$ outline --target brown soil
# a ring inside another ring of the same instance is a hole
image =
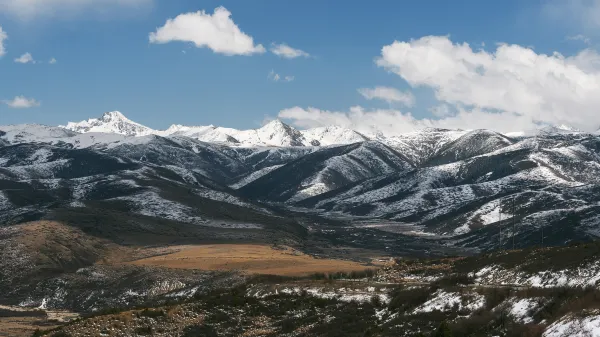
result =
[[[12,337],[31,336],[38,328],[41,330],[51,329],[57,327],[60,323],[49,323],[46,318],[32,317],[0,317],[0,337]]]
[[[328,259],[318,259],[290,248],[276,249],[271,246],[265,245],[235,244],[216,244],[214,245],[190,246],[178,246],[178,252],[138,260],[130,263],[138,265],[146,265],[187,269],[242,271],[247,273],[292,276],[301,276],[317,273],[361,271],[368,268],[368,266],[351,261]]]

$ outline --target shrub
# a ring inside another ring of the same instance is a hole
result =
[[[470,285],[474,283],[474,278],[469,276],[467,273],[459,273],[457,274],[451,274],[443,277],[434,282],[435,285],[441,287],[455,286],[466,285]]]
[[[135,329],[135,331],[137,334],[144,335],[150,335],[154,332],[153,331],[152,327],[148,326],[144,327],[139,327]]]
[[[149,317],[152,318],[165,317],[166,315],[166,313],[162,310],[161,309],[157,310],[147,309],[145,309],[140,312],[139,311],[139,316]]]
[[[390,311],[397,311],[403,313],[418,306],[427,301],[430,295],[434,291],[429,287],[422,287],[420,288],[410,289],[398,288],[392,291],[390,294],[391,299],[388,307]]]

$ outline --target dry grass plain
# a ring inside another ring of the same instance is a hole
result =
[[[137,260],[129,263],[133,264],[188,269],[239,271],[254,274],[264,274],[290,276],[302,276],[317,273],[362,271],[370,267],[366,265],[346,260],[324,259],[319,259],[302,253],[289,247],[277,248],[268,245],[248,244],[214,244],[212,245],[190,246],[181,246],[175,247],[178,251],[173,253]]]

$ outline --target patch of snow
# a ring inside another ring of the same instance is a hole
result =
[[[568,315],[569,316],[564,317],[550,325],[543,334],[544,337],[600,337],[600,315],[594,315],[586,317],[580,317]]]
[[[468,293],[462,294],[454,292],[447,292],[440,289],[433,294],[432,298],[418,307],[413,312],[413,314],[424,313],[435,311],[449,311],[454,309],[461,310],[475,311],[481,308],[485,305],[485,296],[475,293]]]
[[[541,299],[539,298],[524,298],[515,301],[511,303],[510,314],[513,318],[520,322],[527,324],[532,322],[534,320],[531,316],[535,310],[539,308]]]
[[[354,130],[344,128],[337,126],[329,126],[327,127],[322,127],[314,128],[302,131],[301,132],[306,140],[310,143],[313,141],[317,141],[320,146],[340,145],[349,144],[366,141],[370,139]]]

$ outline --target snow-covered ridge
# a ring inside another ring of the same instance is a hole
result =
[[[67,130],[79,133],[100,132],[136,137],[151,135],[166,136],[184,136],[207,142],[224,144],[232,146],[243,146],[247,147],[266,146],[284,147],[295,146],[322,146],[347,144],[364,141],[370,139],[355,131],[335,126],[318,128],[300,131],[278,120],[274,120],[257,129],[241,130],[211,125],[205,126],[189,126],[174,124],[166,130],[155,130],[130,120],[118,111],[106,112],[101,118],[94,118],[79,122],[70,122],[65,126],[59,126]]]
[[[103,113],[105,114],[100,118],[93,118],[76,123],[70,122],[63,128],[80,133],[94,132],[113,133],[131,136],[143,136],[153,134],[157,131],[132,121],[127,118],[121,113],[117,111]]]
[[[153,135],[164,137],[187,137],[206,142],[241,147],[259,147],[326,146],[343,145],[372,140],[379,141],[392,147],[412,158],[427,158],[429,154],[439,151],[443,146],[469,133],[469,130],[450,130],[429,128],[409,133],[394,135],[386,135],[382,133],[364,134],[358,131],[338,126],[319,127],[305,130],[298,130],[278,120],[274,120],[257,129],[241,130],[211,125],[203,126],[190,126],[174,124],[165,130],[156,130],[131,120],[118,111],[105,112],[101,117],[77,122],[70,122],[66,125],[57,127],[31,124],[0,126],[0,143],[5,142],[11,144],[33,142],[53,143],[57,142],[74,143],[68,139],[80,134],[95,134],[95,137],[85,137],[77,142],[76,147],[85,147],[81,144],[93,145],[98,144],[113,143],[118,139],[117,135],[128,137],[140,137]],[[585,134],[566,125],[546,126],[539,129],[504,134],[510,137],[529,137],[555,135]],[[100,134],[116,135],[104,137]]]

